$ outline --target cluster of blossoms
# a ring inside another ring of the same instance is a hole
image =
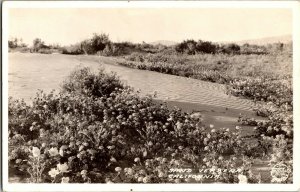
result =
[[[287,79],[286,81],[281,80],[281,81],[269,79],[258,79],[256,80],[250,80],[242,82],[233,82],[233,90],[235,94],[240,95],[240,94],[258,101],[263,101],[261,102],[257,102],[257,106],[254,110],[258,116],[262,116],[266,120],[257,120],[253,118],[249,118],[244,116],[239,117],[239,122],[245,125],[254,126],[254,130],[253,139],[257,140],[258,145],[252,149],[252,154],[268,156],[270,169],[282,162],[288,170],[292,170],[293,144],[293,92],[291,84],[291,79]],[[282,177],[278,178],[273,175],[271,170],[271,178],[270,182],[275,183],[291,183],[293,175],[289,172],[286,177]]]
[[[251,172],[251,158],[246,158],[248,151],[247,143],[242,141],[241,131],[240,127],[230,130],[226,128],[216,129],[213,125],[207,126],[203,125],[201,113],[183,113],[179,108],[168,109],[165,104],[156,103],[150,96],[141,98],[131,89],[125,86],[113,75],[107,75],[102,71],[95,75],[85,68],[75,72],[65,81],[59,94],[46,94],[42,92],[38,93],[30,106],[21,101],[10,100],[9,107],[9,152],[10,166],[23,172],[34,171],[32,182],[77,183],[114,183],[118,182],[133,183],[166,183],[195,182],[222,182],[227,183],[250,182],[258,182]],[[241,168],[241,172],[223,174],[213,181],[172,178],[168,177],[170,169],[175,168],[186,167],[212,169],[230,169],[233,165]]]

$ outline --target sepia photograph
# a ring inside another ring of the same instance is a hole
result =
[[[44,2],[25,1],[21,2],[5,1],[2,8],[3,30],[2,44],[3,106],[2,138],[3,142],[3,181],[5,191],[37,190],[42,191],[84,191],[117,190],[121,191],[212,190],[283,190],[299,189],[299,171],[296,167],[298,140],[295,136],[296,115],[300,113],[296,106],[295,83],[300,71],[295,61],[299,61],[295,49],[299,52],[297,23],[299,14],[299,2],[248,2],[240,3],[232,1],[212,2],[154,1],[79,2],[72,1]],[[261,184],[276,184],[265,188],[260,188]]]

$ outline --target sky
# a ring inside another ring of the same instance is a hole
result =
[[[25,43],[31,45],[34,38],[40,38],[47,44],[58,43],[62,45],[74,44],[92,36],[93,33],[104,33],[109,34],[111,40],[117,42],[123,41],[140,42],[153,42],[159,40],[166,40],[179,42],[186,39],[199,39],[217,42],[228,41],[237,41],[292,34],[292,9],[266,8],[166,8],[82,8],[9,8],[8,26],[9,37],[13,37],[22,38]]]

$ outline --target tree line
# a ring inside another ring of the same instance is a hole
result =
[[[247,44],[240,45],[233,43],[227,43],[221,44],[208,41],[200,40],[196,41],[192,39],[185,40],[173,46],[166,46],[161,44],[155,45],[143,42],[142,43],[120,42],[115,42],[111,41],[108,34],[102,33],[100,34],[94,33],[92,37],[84,40],[78,43],[68,46],[61,46],[58,44],[46,45],[44,41],[39,38],[34,39],[32,47],[30,48],[30,52],[51,53],[54,49],[63,54],[70,54],[74,55],[83,54],[110,56],[115,56],[131,54],[133,52],[155,53],[159,52],[164,51],[174,52],[178,54],[187,54],[189,55],[200,54],[267,54],[280,51],[287,50],[291,51],[292,47],[292,44],[277,43],[265,45],[257,45]],[[22,39],[13,38],[8,41],[8,45],[10,49],[19,48],[26,48],[29,46],[22,42]]]

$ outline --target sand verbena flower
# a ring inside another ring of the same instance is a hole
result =
[[[41,153],[40,154],[40,149],[36,147],[33,147],[32,152],[33,157],[39,157]]]

